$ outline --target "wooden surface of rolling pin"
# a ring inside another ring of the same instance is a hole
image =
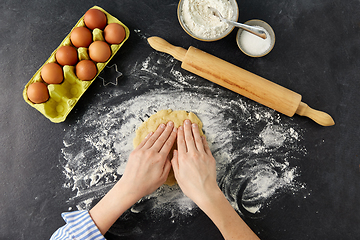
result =
[[[319,124],[325,126],[330,126],[335,124],[331,116],[327,113],[312,109],[306,104],[301,101],[301,95],[257,75],[252,73],[214,56],[198,49],[191,47],[187,50],[183,48],[174,46],[163,39],[158,37],[151,37],[147,39],[149,43],[155,50],[170,54],[176,59],[182,61],[182,68],[235,92],[284,114],[291,117],[296,113],[302,116],[307,116]]]

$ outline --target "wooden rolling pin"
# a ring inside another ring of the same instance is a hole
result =
[[[290,117],[296,114],[309,117],[317,123],[323,126],[331,126],[335,124],[331,116],[327,113],[312,109],[306,104],[301,101],[301,95],[243,69],[221,59],[195,48],[190,46],[188,50],[178,47],[172,45],[163,39],[158,37],[149,37],[148,41],[151,47],[158,51],[170,54],[176,59],[182,61],[182,68],[213,82],[235,92],[273,109]]]

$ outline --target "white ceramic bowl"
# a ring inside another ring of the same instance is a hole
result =
[[[238,46],[243,53],[251,57],[261,57],[267,55],[273,48],[275,44],[275,34],[273,30],[269,24],[261,20],[256,19],[245,22],[245,24],[253,26],[259,26],[265,29],[268,33],[271,40],[270,46],[264,51],[257,54],[251,53],[247,51],[246,52],[246,47],[242,46],[241,41],[241,35],[245,30],[239,28],[239,29],[236,36],[236,41]]]
[[[187,25],[183,15],[183,6],[184,0],[180,0],[178,5],[177,12],[178,19],[182,28],[184,29],[184,31],[192,37],[198,40],[205,41],[216,41],[221,39],[227,36],[234,28],[234,27],[230,25],[220,33],[213,37],[207,37],[198,35],[191,30]],[[232,16],[230,20],[235,21],[237,21],[239,16],[239,11],[238,6],[236,0],[229,0],[233,12]],[[198,2],[205,3],[205,1],[204,1],[200,1]]]

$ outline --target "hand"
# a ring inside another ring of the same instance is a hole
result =
[[[175,177],[184,194],[193,200],[198,206],[205,197],[211,197],[208,195],[215,191],[219,190],[216,180],[216,164],[205,138],[200,136],[198,125],[192,123],[188,120],[184,120],[184,127],[180,126],[178,130],[177,142],[178,150],[174,152],[174,156],[172,162]]]
[[[130,155],[125,171],[120,181],[125,188],[129,191],[129,194],[136,195],[140,200],[140,198],[153,192],[165,182],[168,176],[171,166],[170,159],[167,158],[176,138],[177,130],[174,126],[173,122],[168,122],[167,126],[162,123],[154,133],[150,133],[137,147]]]
[[[102,234],[105,234],[111,226],[124,212],[141,198],[153,192],[165,182],[169,173],[171,166],[170,160],[168,158],[169,153],[176,139],[177,131],[172,122],[169,122],[167,125],[161,124],[155,132],[148,135],[130,155],[125,171],[122,177],[108,193],[89,211],[89,213]]]
[[[193,200],[216,225],[226,240],[231,239],[259,239],[240,217],[232,207],[223,194],[217,184],[216,179],[216,162],[212,155],[205,138],[200,136],[198,125],[192,124],[189,120],[185,120],[184,127],[179,127],[177,139],[178,151],[174,150],[174,156],[171,162],[173,167],[175,177],[184,194]]]

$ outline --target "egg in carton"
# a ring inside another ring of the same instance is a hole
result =
[[[73,30],[78,27],[88,27],[85,25],[84,18],[85,14],[76,24],[54,52],[53,52],[49,58],[33,76],[26,85],[23,91],[23,97],[26,102],[40,112],[51,121],[55,123],[63,122],[80,98],[120,48],[128,38],[130,34],[129,29],[119,20],[108,13],[103,9],[97,6],[95,6],[89,9],[95,9],[99,10],[105,14],[107,20],[106,25],[113,23],[118,23],[125,29],[125,38],[118,44],[112,44],[106,43],[110,46],[111,52],[110,57],[104,62],[98,62],[92,61],[95,63],[97,71],[96,75],[90,80],[85,81],[80,79],[76,74],[75,65],[66,65],[62,66],[63,74],[63,81],[58,84],[52,84],[46,83],[41,75],[41,71],[46,64],[51,63],[57,63],[56,52],[63,46],[71,46],[75,48],[77,52],[78,62],[85,60],[92,60],[89,56],[89,49],[86,47],[82,47],[76,48],[72,43],[70,37]],[[28,90],[30,85],[35,82],[39,82],[46,85],[49,97],[47,101],[40,103],[35,103],[30,100],[28,96]],[[103,30],[96,28],[92,30],[92,42],[99,41],[106,42]]]

